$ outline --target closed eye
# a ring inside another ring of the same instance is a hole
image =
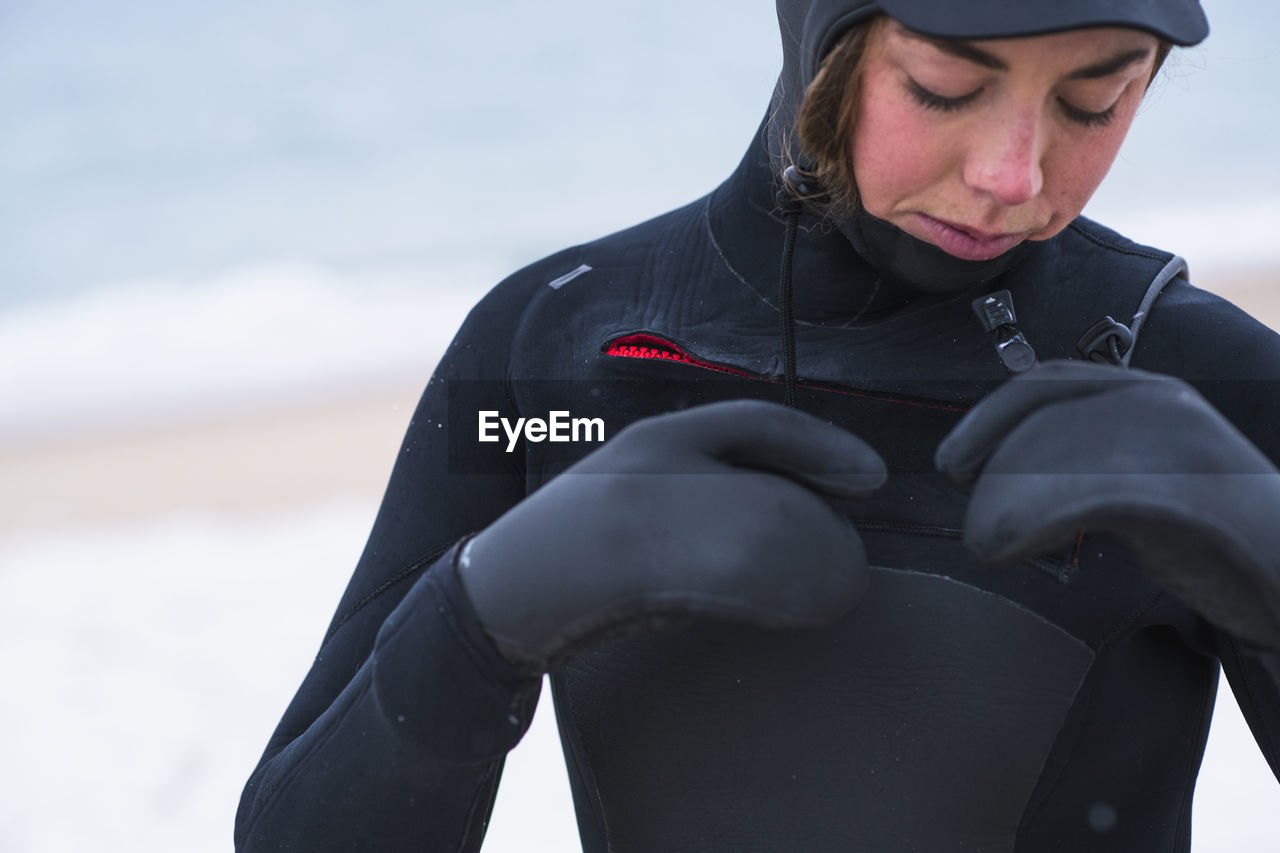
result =
[[[982,93],[983,89],[979,88],[965,95],[957,97],[948,97],[940,95],[924,87],[913,79],[908,78],[908,88],[912,96],[920,105],[930,109],[946,112],[958,110],[973,102]]]
[[[1086,127],[1101,127],[1110,124],[1115,116],[1117,105],[1114,104],[1105,110],[1098,112],[1087,111],[1073,105],[1067,101],[1059,98],[1059,104],[1068,119],[1073,122]]]

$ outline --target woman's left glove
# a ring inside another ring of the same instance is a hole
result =
[[[509,660],[539,671],[603,641],[614,631],[644,625],[655,628],[675,618],[719,618],[769,628],[801,628],[831,624],[853,609],[866,593],[869,577],[863,543],[839,504],[874,492],[885,480],[884,463],[874,449],[850,433],[806,413],[763,401],[731,400],[638,420],[543,486],[475,536],[459,556],[457,575],[485,631]]]
[[[1126,540],[1147,577],[1223,629],[1261,646],[1280,650],[1280,471],[1187,383],[1164,375],[1085,362],[1047,362],[1007,382],[972,410],[937,448],[936,466],[959,482],[975,482],[966,517],[966,543],[982,560],[1006,564],[1071,544],[1083,528],[1107,530]]]

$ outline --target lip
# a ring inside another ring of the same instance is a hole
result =
[[[965,260],[983,261],[992,259],[1008,251],[1025,239],[1030,232],[990,234],[958,224],[934,218],[922,213],[914,215],[923,233],[922,237],[950,254]]]

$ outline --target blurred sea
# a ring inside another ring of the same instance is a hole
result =
[[[772,3],[767,0],[589,2],[440,4],[379,0],[357,6],[326,0],[269,3],[126,0],[110,4],[5,0],[0,10],[0,248],[0,440],[49,431],[80,431],[305,395],[390,375],[426,378],[441,347],[472,302],[505,274],[555,249],[609,232],[698,197],[732,170],[765,108],[780,57]],[[1215,32],[1203,47],[1178,52],[1152,94],[1111,176],[1087,212],[1134,237],[1176,250],[1191,260],[1193,273],[1280,260],[1280,164],[1274,154],[1280,107],[1268,61],[1271,35],[1280,30],[1280,5],[1264,0],[1208,3]]]

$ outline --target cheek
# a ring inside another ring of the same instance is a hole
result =
[[[862,205],[870,214],[887,219],[898,203],[932,182],[936,174],[945,167],[943,155],[946,144],[935,128],[926,128],[919,110],[899,98],[888,97],[882,81],[869,76],[864,82],[859,112],[852,136],[850,153]]]
[[[1118,121],[1103,131],[1083,137],[1071,134],[1054,146],[1052,153],[1052,162],[1045,164],[1046,185],[1044,191],[1053,208],[1053,218],[1050,229],[1035,235],[1035,239],[1043,239],[1062,229],[1081,212],[1107,174],[1127,133],[1128,121]]]

